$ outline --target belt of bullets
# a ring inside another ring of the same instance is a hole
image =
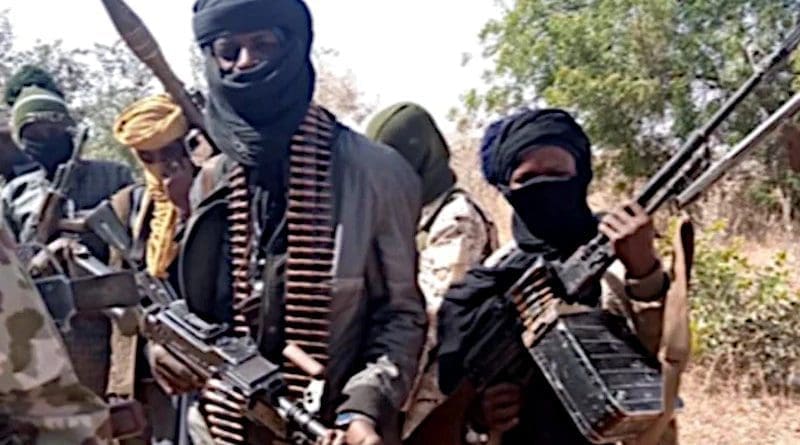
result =
[[[286,269],[285,310],[284,329],[287,344],[293,344],[324,366],[328,363],[328,343],[334,250],[333,203],[331,175],[331,146],[336,123],[332,115],[313,104],[291,141],[290,152],[288,200],[287,204],[288,246]],[[260,312],[260,295],[255,295],[249,267],[255,247],[246,169],[238,164],[229,175],[230,192],[228,208],[230,249],[232,264],[234,327],[238,332],[248,336]],[[282,366],[290,397],[301,397],[312,378],[292,362],[286,361]]]
[[[334,135],[335,119],[326,111],[312,104],[304,121],[292,139],[290,155],[288,201],[287,206],[288,246],[286,270],[285,311],[284,325],[286,342],[299,347],[324,367],[329,362],[328,347],[331,298],[334,260],[335,236],[333,217],[333,196],[331,176],[331,146]],[[284,360],[283,371],[291,397],[302,397],[312,378],[292,362]]]

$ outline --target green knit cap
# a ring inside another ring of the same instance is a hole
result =
[[[59,95],[49,90],[36,86],[29,86],[22,89],[13,106],[11,119],[12,137],[17,144],[20,144],[22,129],[28,124],[35,122],[41,122],[66,123],[71,126],[74,122],[70,116],[65,100]]]

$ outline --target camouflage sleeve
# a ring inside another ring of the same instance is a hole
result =
[[[403,435],[404,439],[423,421],[434,408],[443,402],[445,397],[438,388],[438,369],[430,360],[430,353],[437,344],[437,314],[445,294],[452,284],[463,279],[469,269],[481,263],[484,259],[490,241],[488,228],[484,218],[466,196],[458,194],[442,208],[430,227],[425,246],[420,250],[419,284],[426,301],[426,309],[429,323],[423,352],[411,396],[407,403]]]
[[[462,279],[470,268],[480,263],[484,258],[489,238],[489,232],[483,217],[466,196],[456,195],[448,204],[443,207],[430,228],[425,247],[420,251],[419,268],[419,283],[426,300],[428,310],[437,310],[444,295],[452,284]]]
[[[14,241],[0,221],[0,418],[6,418],[6,424],[23,443],[50,444],[54,443],[73,444],[91,444],[110,443],[109,436],[108,411],[104,403],[87,389],[79,384],[62,341],[37,291],[14,254]]]

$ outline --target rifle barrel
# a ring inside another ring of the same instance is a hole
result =
[[[679,207],[684,207],[693,202],[706,190],[714,184],[727,172],[763,142],[787,119],[800,112],[800,93],[797,93],[779,109],[749,134],[732,149],[727,152],[723,157],[708,169],[678,196],[676,200]]]
[[[701,148],[718,128],[730,115],[738,105],[748,97],[759,84],[782,64],[800,44],[800,26],[796,26],[777,50],[765,58],[763,63],[749,79],[723,104],[706,124],[695,132],[692,136],[674,156],[651,178],[637,197],[636,201],[645,208],[651,207],[648,202],[658,194],[661,189],[670,181],[672,176],[686,163],[690,161],[695,152]]]

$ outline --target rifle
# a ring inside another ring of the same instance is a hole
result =
[[[313,444],[319,439],[327,436],[328,430],[303,408],[282,396],[285,386],[278,366],[261,356],[252,338],[231,335],[231,328],[227,324],[207,322],[190,311],[184,300],[180,300],[169,283],[141,271],[135,274],[140,296],[141,322],[141,333],[146,339],[162,346],[198,374],[206,378],[217,377],[230,389],[239,393],[249,401],[247,415],[252,420],[265,426],[281,437],[287,437],[286,427],[274,413],[294,427],[290,439],[296,444]],[[129,252],[132,243],[125,228],[113,212],[109,203],[105,201],[86,220],[86,225],[111,247],[123,253]],[[106,273],[97,262],[87,261],[84,268],[97,274]],[[134,261],[126,256],[125,261],[135,266]]]
[[[64,216],[63,209],[73,186],[73,178],[77,169],[83,147],[88,138],[88,129],[84,127],[78,135],[73,151],[69,160],[59,166],[47,193],[38,212],[33,241],[40,245],[44,245],[50,240],[51,236],[59,230],[59,224]]]

